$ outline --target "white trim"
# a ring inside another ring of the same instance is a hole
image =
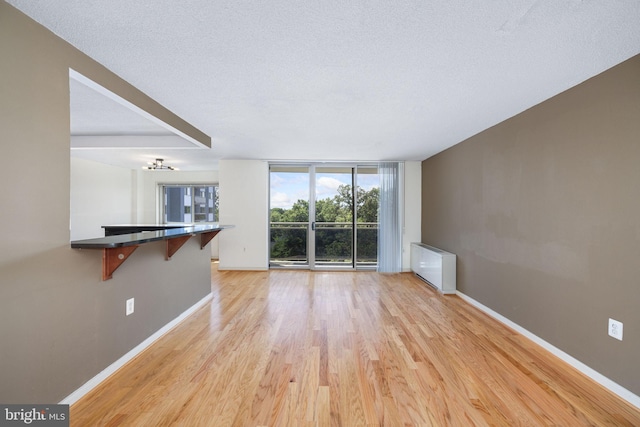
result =
[[[486,306],[457,290],[456,294],[465,301],[484,312],[490,316],[516,331],[553,354],[576,369],[617,395],[635,407],[640,408],[640,397],[603,375],[581,362],[565,352],[549,343],[505,317]]]
[[[102,382],[164,335],[212,299],[212,293],[210,293],[167,324],[120,358],[84,384],[58,403],[63,404],[72,405],[96,387]]]
[[[218,270],[221,271],[226,271],[224,270],[231,271],[267,271],[270,269],[267,267],[239,267],[235,266],[231,267],[227,267],[220,265],[219,264]]]

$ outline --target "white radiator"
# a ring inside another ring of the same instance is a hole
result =
[[[456,255],[422,243],[411,243],[411,268],[414,273],[440,291],[445,294],[456,294]]]

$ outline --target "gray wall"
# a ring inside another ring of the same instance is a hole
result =
[[[640,55],[469,139],[423,162],[422,241],[458,254],[457,276],[459,290],[525,328],[636,394],[640,394],[640,186]],[[607,336],[608,317],[624,322],[624,340],[620,342]]]
[[[200,251],[197,239],[192,239],[169,261],[164,261],[163,245],[158,243],[141,246],[115,274],[111,281],[101,282],[101,251],[73,250],[69,246],[70,203],[69,66],[204,143],[207,137],[122,80],[4,2],[0,2],[0,139],[2,158],[0,170],[1,194],[0,223],[2,227],[0,242],[0,403],[54,403],[61,400],[210,292],[209,250]],[[125,300],[135,297],[136,312],[125,318]]]

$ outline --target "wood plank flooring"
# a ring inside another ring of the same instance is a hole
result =
[[[497,322],[455,296],[441,296],[410,273],[276,271],[262,272],[219,271],[212,265],[213,300],[71,407],[71,426],[514,426],[560,425],[565,426],[640,426],[640,412],[530,341]]]

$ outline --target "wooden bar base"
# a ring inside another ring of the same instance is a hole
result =
[[[221,230],[215,230],[215,231],[203,233],[201,235],[201,243],[200,245],[202,250],[220,231]]]
[[[111,279],[113,272],[138,248],[138,244],[133,246],[131,246],[112,248],[103,248],[103,259],[102,280],[105,281]]]
[[[165,259],[170,260],[173,255],[183,246],[186,241],[190,239],[191,235],[182,236],[166,240],[166,255]]]

